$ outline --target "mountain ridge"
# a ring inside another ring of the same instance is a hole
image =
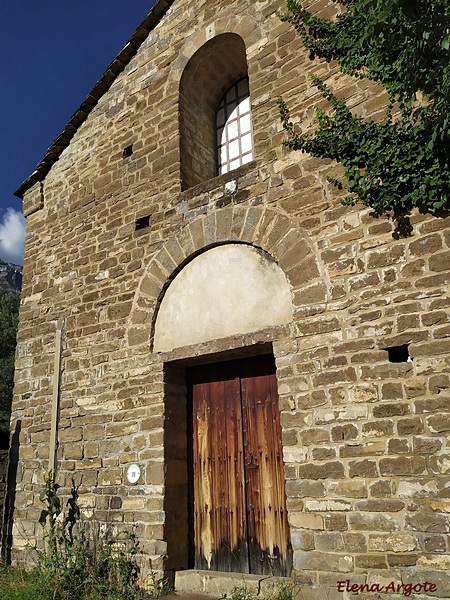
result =
[[[12,263],[6,263],[0,259],[0,291],[11,293],[20,293],[21,289],[22,281],[22,268],[20,265],[16,265]]]

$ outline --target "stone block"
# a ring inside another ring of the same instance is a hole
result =
[[[293,550],[309,551],[315,549],[314,538],[314,534],[309,531],[296,530],[291,532],[291,538]]]
[[[445,432],[450,431],[450,414],[436,414],[430,417],[427,417],[427,424],[431,431],[434,432],[441,433]],[[416,433],[422,433],[420,431]]]
[[[327,483],[328,495],[333,497],[344,498],[367,498],[367,485],[365,481],[354,480],[344,481],[335,481],[337,482],[331,481]]]
[[[323,516],[315,514],[295,513],[289,512],[289,523],[293,529],[316,530],[324,530]]]
[[[398,531],[400,527],[397,519],[391,516],[378,513],[373,514],[371,513],[350,513],[348,516],[350,530],[370,532],[377,531],[388,531],[386,532]]]
[[[340,532],[326,532],[322,533],[317,533],[315,536],[315,548],[320,551],[325,552],[340,552],[346,550],[346,546],[344,540],[343,534]]]
[[[349,572],[353,570],[353,560],[352,556],[343,554],[342,553],[336,554],[328,552],[310,551],[308,552],[297,553],[294,558],[294,569],[305,570],[334,571],[345,573]]]
[[[385,556],[377,554],[361,554],[354,557],[355,563],[355,567],[359,569],[369,570],[378,569],[387,569],[387,561]]]
[[[440,514],[426,508],[420,508],[417,512],[406,514],[405,521],[407,527],[415,531],[431,533],[450,533],[450,516],[445,514]]]
[[[337,453],[335,448],[327,447],[320,447],[318,448],[312,448],[311,455],[314,461],[323,461],[332,459],[337,457]]]
[[[401,416],[406,415],[411,413],[411,408],[409,404],[405,403],[383,403],[378,405],[373,408],[373,416],[377,418],[383,418],[397,416]]]
[[[376,440],[378,441],[373,441],[362,444],[355,443],[346,445],[340,448],[339,455],[341,458],[358,457],[379,455],[385,453],[385,448],[386,444],[384,440]]]
[[[406,554],[388,554],[387,559],[389,567],[408,567],[417,565],[418,555],[415,553],[408,553]]]
[[[424,550],[429,553],[441,553],[446,551],[446,540],[445,536],[439,535],[433,535],[431,536],[424,536],[423,542],[424,546]]]
[[[450,598],[450,575],[448,570],[442,570],[431,567],[429,569],[425,564],[419,568],[404,570],[404,575],[403,579],[405,587],[408,584],[410,592],[416,594],[424,591],[425,582],[430,582],[433,586],[433,590],[431,593],[431,597],[441,599]],[[430,588],[428,585],[428,591]]]
[[[389,437],[393,435],[394,429],[394,423],[390,420],[371,421],[362,425],[361,430],[363,437]]]
[[[63,452],[65,460],[81,460],[84,455],[84,449],[82,444],[66,443],[63,448]]]
[[[252,575],[246,575],[234,573],[222,573],[210,571],[187,570],[185,571],[177,571],[175,579],[175,589],[178,594],[191,595],[193,591],[200,594],[213,595],[232,594],[234,590],[243,589],[248,595],[257,596],[262,576]]]
[[[347,511],[352,510],[352,503],[348,501],[342,500],[306,500],[305,503],[305,510],[308,512],[322,512],[343,511]]]
[[[416,457],[412,458],[408,457],[399,457],[395,458],[388,458],[380,459],[379,466],[381,475],[418,475],[425,472],[425,460],[421,457]]]
[[[408,439],[393,438],[388,441],[388,454],[407,454],[411,452],[410,443]]]
[[[412,255],[419,256],[429,254],[434,254],[438,250],[442,249],[442,237],[438,234],[433,234],[426,236],[422,237],[416,241],[412,242],[409,246],[409,249]]]
[[[301,431],[299,433],[300,442],[305,446],[308,446],[312,444],[316,444],[324,442],[326,443],[329,442],[329,434],[327,430],[316,428],[318,429],[309,429]]]
[[[360,511],[377,512],[382,512],[384,513],[401,511],[405,506],[404,502],[397,500],[384,499],[376,500],[369,500],[359,501],[355,503],[355,508]]]
[[[322,464],[311,464],[299,465],[298,470],[299,477],[305,479],[327,479],[331,478],[336,479],[344,478],[344,466],[341,462],[333,461]]]
[[[286,487],[287,493],[289,498],[294,497],[304,498],[305,497],[312,497],[314,498],[326,496],[325,485],[323,481],[307,480],[297,480],[291,480],[286,482]]]
[[[349,477],[363,477],[365,478],[376,477],[379,475],[376,461],[367,459],[362,460],[352,461],[349,462]]]
[[[324,514],[324,526],[325,530],[330,531],[346,531],[349,527],[348,528],[347,515],[349,513],[341,512],[329,512]]]
[[[345,425],[341,425],[332,427],[331,433],[332,441],[339,441],[356,439],[359,435],[358,429],[355,425],[351,424],[347,424]]]
[[[438,474],[446,474],[450,473],[450,452],[445,454],[435,455],[430,457],[429,460],[430,468],[431,472]]]
[[[397,424],[397,431],[399,435],[404,435],[419,434],[424,431],[424,425],[422,419],[419,417],[413,417],[415,418],[402,419],[398,419]]]

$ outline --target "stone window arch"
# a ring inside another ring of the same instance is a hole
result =
[[[224,96],[239,82],[248,81],[248,70],[245,44],[242,38],[234,33],[224,33],[213,38],[207,42],[191,57],[183,71],[180,81],[179,107],[180,155],[180,167],[181,189],[185,190],[214,177],[219,173],[218,164],[217,119],[220,109],[219,105]],[[240,83],[241,91],[245,84]]]

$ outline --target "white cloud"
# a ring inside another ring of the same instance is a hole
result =
[[[6,211],[3,216],[3,220],[0,224],[0,259],[6,262],[22,265],[23,261],[25,239],[26,221],[21,212],[17,211],[10,207]]]

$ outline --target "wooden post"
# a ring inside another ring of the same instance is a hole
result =
[[[48,471],[51,472],[55,470],[56,466],[57,434],[59,407],[59,396],[60,388],[61,368],[62,346],[62,332],[64,325],[64,319],[60,318],[56,323],[55,342],[54,370],[51,418],[50,442],[49,457],[49,462]]]

